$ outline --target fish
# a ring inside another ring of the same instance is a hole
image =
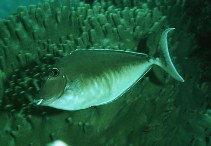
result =
[[[50,72],[45,82],[41,88],[37,102],[37,105],[42,106],[46,106],[62,110],[73,111],[85,109],[95,106],[98,106],[110,103],[114,101],[120,97],[125,93],[141,79],[142,79],[149,70],[155,65],[159,66],[164,70],[172,77],[177,81],[184,82],[184,80],[178,72],[175,67],[169,55],[167,37],[168,33],[175,28],[166,28],[162,33],[160,37],[159,46],[158,52],[159,56],[150,56],[146,54],[142,53],[119,50],[103,49],[79,49],[72,52],[68,55],[62,58],[54,65],[50,68]]]

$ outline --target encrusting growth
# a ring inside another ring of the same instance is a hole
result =
[[[0,95],[4,95],[4,100],[12,102],[9,104],[23,104],[15,102],[21,91],[25,93],[28,91],[22,90],[22,86],[28,86],[28,81],[18,81],[13,84],[13,79],[8,77],[16,71],[21,76],[27,76],[27,72],[19,71],[21,67],[29,70],[34,67],[32,62],[36,62],[38,66],[46,64],[42,61],[46,54],[50,54],[55,57],[64,55],[69,53],[75,49],[104,48],[111,49],[126,49],[135,51],[137,45],[140,39],[146,37],[148,34],[156,31],[163,26],[165,20],[165,16],[158,16],[156,12],[145,9],[135,8],[130,8],[126,7],[122,9],[111,6],[107,8],[103,7],[100,3],[92,6],[88,4],[80,3],[80,5],[76,7],[71,7],[67,1],[62,5],[56,0],[37,5],[32,5],[27,8],[25,7],[20,7],[17,13],[10,16],[7,20],[0,22],[0,45],[2,49],[0,51],[1,62],[0,67],[1,72],[6,75],[7,78],[4,85],[2,85],[5,92],[0,94]],[[31,93],[35,94],[39,86],[32,84],[30,92],[26,94],[31,97]],[[28,101],[29,98],[24,93],[24,96],[19,97],[18,100],[23,101]],[[16,86],[20,87],[18,95],[15,91]],[[31,80],[35,80],[36,79],[30,76]],[[0,80],[1,84],[3,84],[3,80]],[[38,69],[35,74],[40,71]],[[34,83],[38,81],[31,81]],[[14,96],[15,101],[12,100]]]

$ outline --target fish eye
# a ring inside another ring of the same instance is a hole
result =
[[[60,72],[58,68],[54,67],[55,68],[51,68],[50,71],[50,76],[55,77],[57,77],[58,76]]]

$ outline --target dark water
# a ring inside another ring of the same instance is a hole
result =
[[[0,3],[0,18],[4,18],[3,19],[8,17],[10,15],[14,13],[19,8],[17,7],[24,6],[34,5],[36,4],[45,2],[47,0],[1,0]],[[71,0],[71,3],[74,4],[78,3],[80,1],[78,0]],[[62,3],[63,3],[64,0],[58,0]],[[91,0],[90,2],[92,2]]]
[[[36,4],[42,1],[43,0],[14,0],[16,1],[12,0],[1,0],[0,3],[0,16],[1,18],[5,18],[7,17],[16,11],[19,6],[26,6]]]

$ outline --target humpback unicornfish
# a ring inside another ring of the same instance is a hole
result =
[[[76,110],[85,109],[93,106],[97,106],[109,103],[113,101],[122,95],[136,83],[151,69],[153,65],[157,65],[163,69],[175,79],[182,82],[184,81],[177,71],[173,64],[169,55],[168,49],[167,36],[168,32],[175,28],[167,28],[161,35],[159,45],[158,54],[161,56],[155,57],[150,57],[149,55],[141,53],[118,50],[100,49],[78,50],[73,51],[70,55],[64,57],[56,64],[50,69],[50,73],[41,90],[39,96],[39,100],[37,100],[37,105],[47,106],[59,109],[72,111]]]

